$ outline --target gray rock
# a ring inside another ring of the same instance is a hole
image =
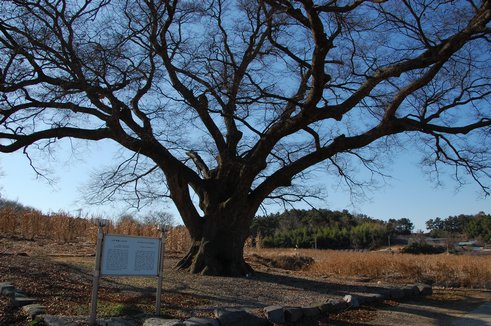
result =
[[[144,321],[143,326],[184,326],[185,324],[180,321],[181,320],[175,319],[169,319],[153,318],[149,318]]]
[[[113,317],[106,320],[105,320],[103,325],[106,326],[138,326],[136,325],[140,324],[135,321],[133,321],[119,317]]]
[[[280,324],[284,324],[286,321],[283,307],[279,306],[269,306],[264,308],[264,313],[266,318],[272,323]]]
[[[359,298],[353,295],[345,295],[343,299],[350,307],[354,308],[358,308],[360,305]]]
[[[370,304],[377,301],[377,294],[371,293],[358,293],[357,292],[356,297],[358,300],[359,305],[368,304]]]
[[[325,313],[336,313],[344,310],[348,307],[347,303],[343,300],[333,299],[328,299],[328,301],[324,304],[319,307],[322,312]]]
[[[386,297],[381,293],[368,293],[364,296],[368,299],[368,303],[379,302],[380,302],[384,301]]]
[[[104,321],[104,326],[127,326],[127,324],[126,323],[119,320],[110,319],[106,321]]]
[[[400,299],[404,298],[405,295],[403,290],[400,288],[391,288],[389,291],[389,298],[392,299]]]
[[[220,325],[217,319],[209,318],[192,317],[184,321],[184,325],[189,326],[220,326]]]
[[[303,309],[299,307],[288,307],[284,309],[285,319],[287,323],[293,323],[298,321],[303,317],[304,313]]]
[[[7,282],[1,282],[0,285],[0,294],[7,296],[9,296],[13,293],[15,292],[15,288],[11,283]]]
[[[419,294],[423,296],[431,296],[432,294],[432,286],[427,284],[418,284],[417,287],[419,291]]]
[[[24,292],[17,289],[15,291],[15,297],[28,297],[28,295]]]
[[[321,314],[328,314],[330,313],[332,309],[332,305],[328,303],[324,303],[319,306],[319,308],[321,312]]]
[[[79,326],[80,324],[78,321],[70,319],[66,317],[61,316],[43,315],[39,315],[40,319],[44,321],[44,323],[48,326]]]
[[[249,313],[244,310],[240,309],[228,308],[216,308],[214,311],[214,315],[217,319],[221,318],[225,316],[229,316],[236,317],[237,319]]]
[[[383,292],[374,293],[377,299],[377,301],[383,301],[389,299],[389,291],[381,291]]]
[[[186,320],[182,323],[186,326],[203,326],[202,324],[194,321],[188,320]]]
[[[383,299],[381,300],[385,300],[390,299],[390,291],[389,289],[381,288],[378,291],[377,289],[377,294],[379,294]]]
[[[414,285],[410,285],[406,286],[402,289],[404,293],[405,297],[412,297],[419,296],[420,294],[418,287]]]
[[[32,319],[39,315],[46,314],[46,308],[43,306],[39,304],[29,304],[31,305],[26,305],[22,307],[22,310]]]
[[[303,315],[307,317],[315,317],[320,315],[321,313],[320,308],[316,306],[312,307],[302,307]]]
[[[219,322],[221,326],[248,326],[269,325],[267,320],[254,315],[243,310],[237,309],[223,308],[219,308],[214,311],[215,317]]]
[[[16,295],[13,297],[11,297],[11,303],[17,307],[22,307],[24,306],[33,304],[37,302],[37,299],[23,296],[17,296],[17,292]]]

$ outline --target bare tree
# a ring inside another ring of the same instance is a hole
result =
[[[167,229],[168,228],[172,227],[175,223],[174,218],[171,214],[165,211],[160,210],[158,211],[153,211],[149,212],[144,215],[143,214],[142,220],[144,224],[154,225],[161,226]]]
[[[133,154],[113,170],[101,175],[102,199],[109,200],[116,195],[144,197],[168,196],[173,200],[194,242],[190,250],[178,266],[194,273],[221,275],[242,275],[251,271],[243,258],[243,247],[253,216],[265,200],[300,200],[307,194],[296,189],[315,167],[338,174],[353,191],[361,184],[349,172],[353,163],[364,166],[375,174],[382,173],[380,155],[390,149],[399,149],[408,141],[420,144],[425,164],[439,174],[441,166],[452,166],[458,183],[469,176],[489,194],[491,121],[490,96],[490,1],[404,0],[399,1],[367,0],[326,1],[298,0],[229,1],[219,0],[192,1],[162,0],[25,1],[5,0],[0,3],[0,151],[6,153],[20,150],[45,149],[61,139],[113,140]]]

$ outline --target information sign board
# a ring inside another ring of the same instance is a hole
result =
[[[160,239],[156,238],[139,237],[120,235],[105,235],[102,246],[101,275],[114,276],[159,276],[158,272],[160,253]]]

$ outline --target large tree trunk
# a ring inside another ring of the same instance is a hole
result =
[[[178,263],[177,268],[182,270],[186,270],[192,273],[205,275],[234,276],[245,276],[253,271],[251,267],[245,262],[243,252],[245,241],[249,234],[250,218],[246,216],[235,216],[235,218],[217,218],[216,216],[213,218],[207,218],[204,224],[201,237],[197,238],[193,238],[193,233],[190,229],[191,236],[193,241],[190,249],[186,256]]]

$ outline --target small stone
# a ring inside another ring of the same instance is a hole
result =
[[[230,314],[236,314],[239,316],[240,316],[247,313],[246,311],[241,309],[227,308],[218,308],[214,310],[214,315],[217,319],[225,315]]]
[[[315,317],[320,315],[321,313],[320,308],[318,307],[302,307],[303,314],[307,317]]]
[[[405,297],[412,297],[420,295],[418,287],[413,285],[408,285],[410,286],[406,286],[402,289],[404,293]]]
[[[11,299],[12,304],[13,304],[17,307],[22,307],[27,305],[34,304],[37,300],[38,299],[26,297],[20,297],[16,296]]]
[[[185,324],[180,321],[181,320],[175,319],[169,319],[153,318],[149,318],[144,321],[143,326],[185,326]]]
[[[12,296],[15,292],[15,287],[10,283],[6,282],[2,282],[1,284],[0,282],[0,293],[5,296]]]
[[[432,294],[432,286],[427,284],[418,284],[417,287],[421,296],[431,296]]]
[[[193,317],[184,321],[184,325],[189,326],[220,326],[218,320],[211,318],[205,318]]]
[[[52,326],[77,326],[81,324],[81,323],[74,320],[68,319],[67,318],[62,316],[44,315],[40,315],[39,318],[41,320],[47,325]]]
[[[15,297],[28,297],[28,295],[24,292],[17,289],[15,291]]]
[[[328,301],[323,305],[319,308],[324,312],[331,313],[336,313],[344,310],[348,307],[347,303],[343,300],[333,299],[328,299]]]
[[[46,313],[46,309],[44,306],[37,304],[30,304],[22,307],[22,309],[25,313],[29,315],[31,319],[34,319],[36,316],[41,315]]]
[[[251,314],[246,311],[237,309],[219,308],[214,311],[215,318],[217,319],[221,326],[248,326],[269,325],[267,320]]]
[[[360,303],[357,297],[353,295],[345,295],[343,299],[350,307],[354,308],[358,308],[360,305]]]
[[[332,307],[330,304],[326,303],[319,305],[319,308],[321,312],[321,314],[328,314],[330,311]]]
[[[286,322],[291,323],[297,322],[298,321],[303,317],[304,313],[303,309],[299,307],[289,307],[284,309],[285,317]]]
[[[108,318],[110,319],[105,321],[105,326],[133,326],[134,324],[122,318]]]
[[[371,300],[370,302],[381,302],[385,300],[386,298],[386,296],[381,293],[369,293],[367,296],[372,299]]]
[[[400,288],[391,288],[389,291],[389,295],[390,299],[400,299],[404,298],[405,295],[403,290]]]
[[[4,288],[10,287],[14,287],[13,286],[10,282],[0,282],[0,293],[2,292]]]
[[[377,301],[376,296],[376,294],[372,293],[365,293],[361,294],[356,294],[356,296],[360,305],[373,303],[373,302]]]
[[[283,307],[279,306],[269,306],[264,308],[264,313],[266,318],[272,323],[280,324],[284,324],[286,322],[285,320],[285,316]]]

